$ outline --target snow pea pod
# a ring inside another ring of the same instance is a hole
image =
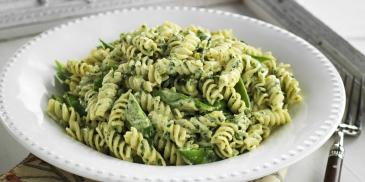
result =
[[[157,91],[153,94],[160,96],[161,100],[166,103],[175,108],[177,108],[182,111],[193,112],[197,111],[201,113],[210,112],[218,110],[223,110],[224,106],[225,108],[225,103],[223,102],[218,102],[213,105],[211,105],[198,98],[194,98],[181,93],[178,93],[167,89],[164,89]]]
[[[263,62],[267,60],[269,60],[274,59],[270,56],[264,56],[266,55],[257,56],[251,55],[251,57],[257,60],[262,63]]]
[[[251,108],[250,99],[248,95],[247,91],[243,82],[242,78],[240,78],[238,82],[235,86],[236,91],[241,95],[241,97],[245,103],[247,107],[247,108]]]
[[[129,94],[128,102],[126,110],[126,115],[127,125],[129,128],[132,127],[136,128],[139,132],[141,132],[146,139],[151,139],[154,134],[154,130],[151,122],[140,106],[133,94]]]
[[[108,43],[107,43],[101,39],[99,39],[100,42],[102,47],[105,49],[110,49],[111,52],[114,48],[114,46]]]

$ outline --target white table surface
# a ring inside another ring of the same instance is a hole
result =
[[[337,32],[358,49],[365,54],[365,1],[361,0],[350,0],[346,1],[340,0],[299,0],[297,1]],[[317,151],[290,167],[288,170],[287,182],[307,182],[322,181],[327,159],[328,153],[332,140],[326,143]],[[347,182],[358,182],[365,181],[365,133],[356,138],[345,138],[345,145],[346,153],[342,173],[342,181]],[[20,156],[24,156],[28,152],[20,146],[11,138],[6,133],[0,124],[0,144],[1,148],[0,155],[0,173],[11,165],[15,164],[22,160]],[[32,36],[6,41],[0,42],[0,69],[4,63],[18,47],[27,42]],[[237,2],[210,6],[208,8],[218,9],[251,16],[253,15],[241,4]]]

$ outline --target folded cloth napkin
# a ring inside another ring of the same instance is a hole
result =
[[[95,181],[82,177],[76,175],[65,171],[53,166],[31,154],[17,166],[15,168],[0,176],[0,181],[3,182],[93,182]],[[286,169],[285,169],[278,172],[252,181],[253,182],[283,182],[286,174]]]

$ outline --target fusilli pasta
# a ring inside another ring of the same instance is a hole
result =
[[[56,61],[56,81],[65,89],[62,95],[51,97],[48,102],[47,111],[49,117],[56,121],[70,137],[98,151],[122,160],[153,165],[185,165],[207,163],[236,156],[257,148],[261,142],[269,137],[272,130],[291,121],[289,110],[292,104],[298,103],[303,100],[298,82],[288,64],[279,63],[272,53],[254,47],[236,38],[231,30],[210,31],[198,26],[181,27],[171,22],[166,22],[155,27],[141,26],[134,31],[121,33],[119,38],[109,43],[100,39],[100,44],[82,59],[73,59],[63,63]]]

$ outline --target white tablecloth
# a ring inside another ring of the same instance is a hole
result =
[[[338,0],[298,0],[301,4],[327,24],[357,48],[365,54],[365,1],[359,0],[344,1]],[[322,181],[327,159],[329,148],[332,142],[331,140],[326,143],[317,151],[292,166],[288,170],[288,174],[286,181],[290,182],[294,181],[297,182]],[[345,138],[345,145],[346,153],[342,173],[342,181],[349,182],[360,182],[365,180],[365,133],[356,138]],[[28,41],[32,37],[25,37],[12,40],[0,42],[0,67],[2,67],[6,61],[18,47]],[[4,159],[8,159],[6,162],[0,163],[0,171],[4,170],[7,166],[19,162],[12,156],[22,156],[27,153],[21,146],[15,146],[16,152],[0,152],[0,161],[4,161]],[[239,2],[235,3],[227,3],[206,7],[209,8],[218,9],[246,15],[253,16],[252,13]],[[0,137],[1,149],[5,146],[5,141],[9,145],[16,142],[4,133],[6,131],[0,128]]]

